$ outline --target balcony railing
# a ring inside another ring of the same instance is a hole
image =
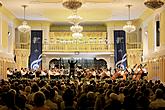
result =
[[[109,52],[114,51],[114,44],[56,44],[58,43],[54,44],[50,43],[52,44],[43,44],[43,51],[46,52],[73,52],[77,51],[86,52]],[[133,49],[142,50],[143,46],[142,48],[142,43],[137,42],[135,43],[127,43],[127,49]],[[29,49],[30,47],[29,43],[17,43],[16,45],[16,49]]]
[[[86,52],[96,52],[97,50],[97,52],[101,51],[99,52],[113,51],[114,49],[114,45],[100,44],[44,44],[44,46],[43,51],[48,52],[46,51],[53,52],[58,52],[56,51],[60,52],[58,51],[67,52],[73,52],[77,51]]]
[[[142,43],[138,42],[134,42],[136,43],[127,43],[127,49],[137,49],[142,50],[143,48],[143,47]]]
[[[30,46],[29,43],[16,43],[16,49],[29,49]]]

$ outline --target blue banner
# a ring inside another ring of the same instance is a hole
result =
[[[125,69],[125,68],[127,65],[127,59],[126,54],[127,56],[126,51],[126,35],[125,31],[121,30],[115,30],[114,33],[114,54],[115,66],[121,68]]]
[[[36,69],[41,68],[42,60],[42,31],[40,30],[32,30],[31,33],[31,47],[29,61],[29,68],[31,69],[38,70]]]

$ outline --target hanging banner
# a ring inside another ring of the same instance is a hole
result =
[[[121,30],[115,30],[114,33],[114,54],[115,66],[121,68],[125,69],[127,65],[127,58],[126,55],[127,57],[126,50],[126,35],[125,31]]]
[[[41,68],[42,60],[42,31],[40,30],[32,30],[31,33],[31,47],[29,61],[29,68],[34,70],[38,70],[36,69]]]

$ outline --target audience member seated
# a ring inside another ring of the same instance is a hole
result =
[[[165,104],[165,100],[163,99],[164,91],[161,89],[157,89],[155,94],[156,98],[155,100],[151,102],[149,106],[151,109],[151,110],[155,110],[162,109],[164,108],[164,110],[165,110]]]
[[[41,92],[36,92],[34,95],[34,108],[31,110],[51,110],[46,106],[45,106],[44,102],[45,104],[45,97],[43,93]]]
[[[57,108],[57,104],[52,102],[50,99],[50,91],[46,90],[48,89],[43,89],[43,92],[46,98],[45,105],[51,109],[49,110],[59,110]]]

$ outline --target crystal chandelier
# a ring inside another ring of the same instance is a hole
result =
[[[132,26],[132,22],[130,20],[129,22],[128,20],[127,25],[126,25],[122,28],[128,33],[130,33],[136,30],[136,28],[133,24]]]
[[[2,7],[2,2],[0,0],[0,7]]]
[[[67,8],[72,10],[76,10],[82,6],[82,0],[63,0],[63,1],[62,5]]]
[[[136,30],[136,28],[133,24],[132,26],[132,21],[130,21],[130,7],[133,5],[127,5],[129,14],[129,20],[125,26],[123,26],[123,30],[124,30],[128,33],[130,33]]]
[[[78,16],[77,13],[77,9],[81,7],[82,5],[82,0],[63,0],[63,4],[62,4],[64,7],[73,11],[73,15],[69,16],[68,19],[71,24],[73,24],[70,28],[70,29],[73,33],[72,32],[72,37],[77,38],[75,39],[83,37],[83,34],[81,32],[83,31],[83,27],[79,25],[79,24],[82,19],[82,17]]]
[[[24,21],[22,22],[22,26],[21,24],[18,28],[19,31],[25,33],[30,31],[31,29],[32,28],[28,25],[26,20],[25,19],[25,8],[28,6],[26,5],[21,6],[24,8]]]
[[[73,33],[72,36],[77,39],[78,38],[84,37],[83,36],[83,34],[81,33],[83,30],[83,28],[80,24],[79,26],[80,21],[82,18],[81,17],[77,15],[77,11],[74,11],[74,15],[71,17],[70,18],[71,23],[73,24],[70,28],[70,29]]]
[[[71,24],[79,24],[82,19],[82,17],[78,16],[80,15],[75,14],[73,15],[72,15],[67,18]]]
[[[72,36],[73,38],[78,39],[82,38],[84,36],[82,35],[84,34],[80,33],[76,32],[78,33],[73,33]]]
[[[144,3],[146,7],[153,9],[157,9],[163,6],[164,5],[164,1],[162,0],[145,0],[145,2]]]
[[[79,25],[74,25],[70,27],[70,30],[74,33],[81,33],[83,31],[83,27]]]

